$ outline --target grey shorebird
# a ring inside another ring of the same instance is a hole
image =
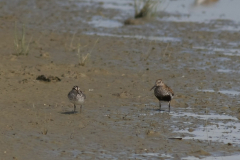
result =
[[[159,106],[161,111],[161,101],[166,101],[168,102],[169,110],[170,113],[170,103],[173,98],[174,94],[174,93],[170,87],[169,88],[166,84],[165,85],[161,79],[157,79],[159,80],[156,80],[155,84],[150,90],[150,92],[153,88],[154,90],[154,94],[159,101]]]
[[[74,110],[73,112],[77,111],[76,110],[76,105],[80,105],[80,114],[82,110],[82,103],[83,105],[85,98],[86,100],[86,95],[82,92],[78,86],[74,86],[70,92],[68,94],[68,98],[70,102],[74,104]]]

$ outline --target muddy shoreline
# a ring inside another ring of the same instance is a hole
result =
[[[240,45],[238,41],[239,33],[231,31],[220,31],[216,28],[216,24],[233,22],[229,21],[216,21],[210,24],[187,22],[160,22],[150,19],[140,26],[123,26],[117,29],[91,28],[85,24],[77,24],[76,17],[86,17],[110,13],[114,17],[117,11],[107,11],[103,8],[85,7],[92,12],[77,12],[77,7],[72,2],[71,7],[63,7],[55,1],[42,1],[37,4],[38,9],[26,23],[26,42],[30,41],[28,55],[18,55],[14,46],[15,32],[15,20],[18,24],[17,29],[21,29],[21,23],[32,9],[23,8],[25,4],[20,4],[19,10],[13,13],[6,6],[11,4],[3,4],[5,9],[0,20],[1,24],[0,40],[1,54],[0,66],[1,110],[0,116],[1,136],[0,159],[54,159],[178,159],[189,157],[201,158],[211,156],[222,157],[240,154],[239,143],[240,139],[238,135],[240,130],[239,119],[240,92],[239,77]],[[166,84],[170,86],[175,93],[170,114],[168,110],[167,104],[163,106],[164,111],[159,112],[157,100],[149,90],[157,78],[162,78]],[[72,114],[73,107],[67,99],[67,94],[73,85],[78,85],[87,96],[82,113]],[[90,57],[84,66],[79,65],[78,46],[81,46],[80,54],[90,53]],[[42,82],[35,79],[41,75],[58,77],[61,81]],[[52,5],[52,14],[48,13],[42,14],[40,18],[36,20],[37,13],[42,13],[41,8],[49,9]],[[158,40],[149,40],[149,36],[162,37]],[[159,33],[153,35],[151,30],[162,29]],[[56,22],[65,19],[66,23],[62,23],[58,26]],[[133,35],[143,35],[147,38],[137,38]],[[24,1],[30,5],[37,1]],[[47,19],[43,18],[49,14],[53,16]],[[45,19],[44,23],[40,23],[39,19]],[[107,35],[97,35],[103,32]],[[177,137],[183,140],[171,139]],[[72,26],[67,22],[73,22]]]

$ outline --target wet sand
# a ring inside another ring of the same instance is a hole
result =
[[[118,30],[102,28],[94,29],[91,24],[81,23],[82,19],[89,19],[93,16],[105,14],[109,11],[113,17],[119,13],[114,10],[106,11],[103,7],[87,6],[84,11],[79,12],[75,3],[65,6],[62,1],[24,1],[23,4],[14,4],[2,3],[1,24],[0,40],[1,54],[0,80],[1,95],[0,102],[1,106],[0,119],[1,134],[0,159],[122,159],[180,159],[186,157],[202,158],[208,156],[216,156],[221,157],[240,154],[239,144],[240,140],[238,136],[240,128],[239,121],[240,90],[239,79],[240,46],[238,40],[240,36],[238,32],[216,29],[216,24],[228,24],[233,22],[217,20],[210,24],[189,22],[170,22],[160,23],[154,19],[145,21],[144,24],[152,24],[152,28],[147,25],[137,26],[122,26]],[[170,114],[166,103],[162,107],[163,111],[158,111],[158,102],[153,93],[149,90],[159,77],[175,92]],[[83,90],[87,97],[82,113],[72,114],[73,106],[67,99],[67,94],[75,84]],[[17,55],[14,43],[15,35],[15,21],[19,22],[16,29],[21,30],[21,22],[25,22],[26,30],[26,41],[30,42],[28,55]],[[35,79],[41,75],[58,77],[61,81],[43,82]],[[84,66],[79,65],[78,49],[80,45],[80,54],[91,54]],[[19,5],[19,9],[14,14],[11,10],[11,5]],[[158,35],[152,35],[151,30],[162,29]],[[135,36],[142,33],[148,38],[143,39]],[[149,36],[159,38],[154,40],[148,40]],[[25,17],[32,12],[29,20]],[[36,9],[23,7],[27,5]],[[97,35],[91,33],[108,33]],[[182,138],[181,140],[169,138]],[[43,12],[44,9],[50,12]]]

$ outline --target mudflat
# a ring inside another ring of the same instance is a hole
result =
[[[124,159],[180,159],[186,157],[227,156],[240,154],[239,141],[239,104],[240,93],[239,76],[240,59],[239,52],[240,46],[238,41],[240,36],[239,32],[225,30],[217,31],[215,24],[231,24],[231,21],[217,20],[210,24],[189,22],[159,22],[155,20],[142,20],[144,24],[152,24],[156,28],[146,25],[138,26],[121,26],[118,30],[110,29],[111,35],[85,34],[89,30],[93,33],[94,29],[82,22],[83,17],[89,19],[94,16],[104,14],[109,16],[119,14],[114,10],[107,11],[103,7],[89,6],[80,12],[74,2],[64,5],[64,1],[38,1],[31,0],[18,3],[5,2],[1,3],[3,9],[0,21],[1,25],[0,38],[1,57],[0,62],[0,102],[1,106],[0,119],[1,134],[0,139],[0,159]],[[162,105],[163,112],[158,110],[158,101],[150,89],[159,77],[176,93],[171,104],[171,110],[169,114],[167,103]],[[87,97],[83,106],[83,113],[73,113],[73,105],[68,100],[67,95],[74,85],[78,85]],[[161,35],[155,35],[163,38],[151,40],[132,36],[138,35],[142,32],[152,38],[151,30],[162,29]],[[23,30],[25,24],[25,36],[27,52],[19,52],[21,34]],[[19,9],[14,12],[11,9],[18,5]],[[108,30],[103,27],[102,32]],[[29,19],[26,15],[31,15]]]

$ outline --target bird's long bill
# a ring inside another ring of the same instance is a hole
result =
[[[156,85],[154,85],[150,90],[150,91],[156,87]]]

